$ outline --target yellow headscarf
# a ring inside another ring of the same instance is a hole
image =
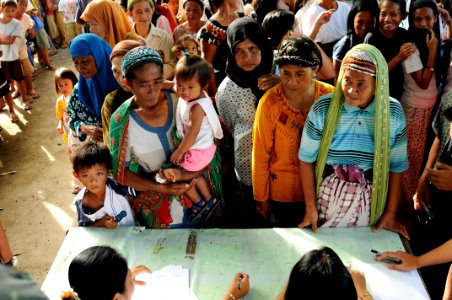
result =
[[[113,48],[117,43],[128,38],[131,31],[132,31],[132,27],[122,7],[116,2],[109,0],[95,0],[90,2],[81,16],[81,19],[89,23],[95,23],[103,25],[105,27],[106,31],[105,41]]]

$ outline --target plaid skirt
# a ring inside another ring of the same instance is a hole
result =
[[[346,227],[369,226],[370,216],[370,207],[372,184],[364,175],[363,171],[356,166],[352,165],[335,165],[333,173],[325,178],[322,183],[319,190],[319,196],[317,202],[317,207],[319,214],[319,225],[326,227]]]

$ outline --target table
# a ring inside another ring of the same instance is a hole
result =
[[[60,291],[68,288],[67,271],[70,262],[74,256],[86,248],[96,245],[109,245],[122,253],[127,259],[130,266],[140,264],[148,266],[151,270],[157,270],[171,264],[180,265],[190,270],[190,287],[199,299],[221,299],[234,274],[239,271],[250,273],[251,291],[245,299],[273,299],[282,289],[286,283],[293,265],[309,250],[325,245],[335,250],[347,266],[351,266],[364,272],[367,280],[368,286],[375,299],[408,299],[413,300],[429,298],[418,272],[402,272],[385,269],[384,264],[375,262],[370,248],[382,251],[390,251],[405,250],[398,234],[383,230],[374,234],[368,227],[354,228],[320,228],[316,234],[309,230],[296,228],[290,229],[192,229],[148,230],[138,227],[125,227],[113,229],[79,227],[70,229],[41,288],[53,299],[58,299]]]

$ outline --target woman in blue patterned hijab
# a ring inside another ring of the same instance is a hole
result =
[[[111,48],[107,42],[93,34],[82,34],[73,39],[70,45],[70,54],[75,67],[79,73],[79,81],[78,85],[74,90],[70,100],[68,110],[70,117],[70,126],[77,135],[82,142],[88,137],[96,141],[102,142],[102,136],[101,108],[106,95],[112,91],[119,88],[111,70],[111,64],[109,58],[111,52]]]

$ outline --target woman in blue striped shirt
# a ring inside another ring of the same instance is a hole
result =
[[[334,94],[328,95],[318,100],[311,109],[303,133],[299,152],[301,180],[306,206],[306,214],[299,228],[311,225],[313,230],[317,230],[317,225],[331,227],[376,226],[375,229],[386,228],[407,235],[405,228],[396,222],[396,212],[400,193],[401,173],[408,168],[407,154],[406,125],[403,110],[398,101],[389,97],[387,65],[379,50],[370,45],[358,45],[350,50],[344,58]]]

